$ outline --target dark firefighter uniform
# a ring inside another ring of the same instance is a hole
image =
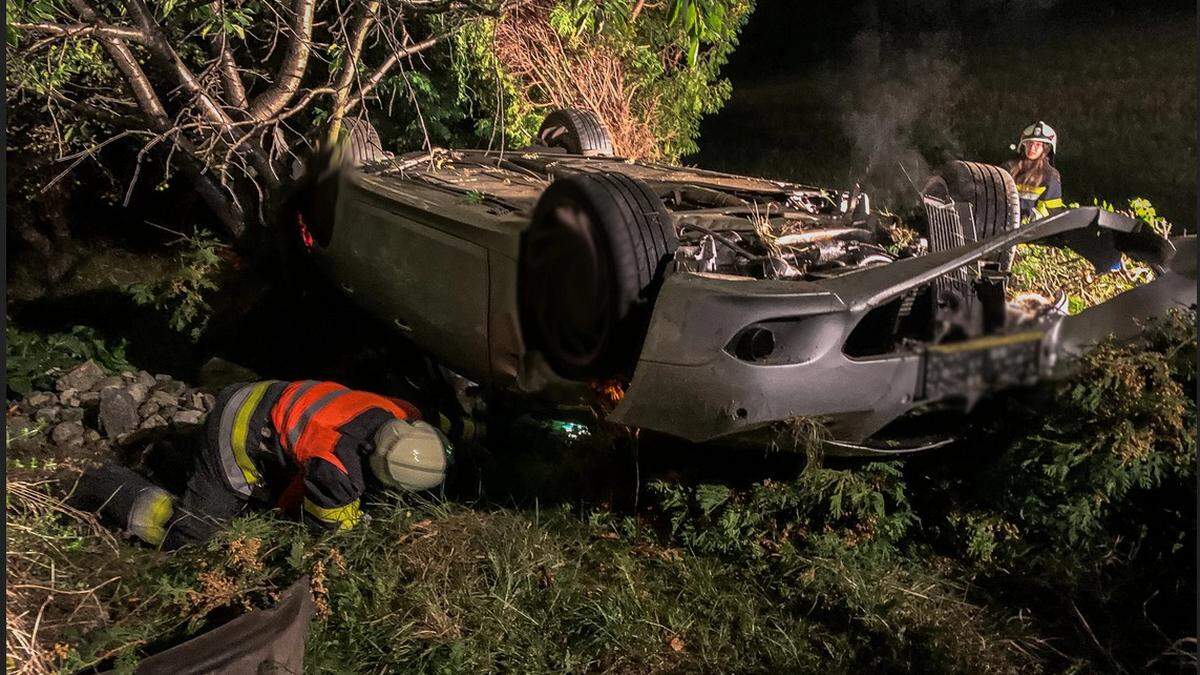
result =
[[[1020,158],[1010,160],[1002,166],[1016,179],[1016,186],[1020,200],[1020,213],[1022,221],[1034,220],[1046,217],[1063,208],[1061,175],[1054,166],[1054,158],[1057,152],[1058,140],[1056,130],[1041,120],[1022,130],[1017,144],[1011,147],[1019,151],[1024,149],[1025,144],[1033,142],[1043,143],[1046,147],[1040,179],[1025,178],[1020,175],[1019,168],[1021,164]]]
[[[1018,182],[1016,186],[1020,200],[1020,211],[1022,221],[1032,220],[1047,217],[1052,213],[1064,208],[1064,203],[1062,197],[1062,187],[1061,176],[1055,167],[1048,165],[1040,182],[1034,184]],[[1016,164],[1016,160],[1006,163],[1004,168],[1012,172]]]
[[[377,431],[391,420],[420,419],[416,409],[407,403],[362,391],[354,391],[333,382],[303,381],[293,382],[265,381],[228,386],[220,393],[205,425],[205,437],[183,495],[179,500],[127,469],[112,464],[91,476],[91,490],[112,504],[104,508],[142,539],[168,549],[205,540],[248,505],[275,507],[325,530],[354,527],[360,516],[360,499],[364,489],[364,463]],[[124,498],[113,500],[113,484],[125,485]]]

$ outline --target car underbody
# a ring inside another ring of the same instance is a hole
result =
[[[983,236],[972,208],[954,199],[927,197],[925,227],[914,231],[891,215],[872,211],[866,195],[689,168],[533,148],[509,152],[436,150],[377,161],[344,173],[333,226],[317,236],[316,258],[324,271],[352,297],[445,365],[491,394],[601,409],[609,421],[700,442],[772,438],[794,417],[817,417],[829,421],[831,451],[858,454],[909,452],[942,444],[948,435],[939,428],[897,439],[885,433],[893,421],[931,410],[969,410],[983,394],[1062,374],[1079,352],[1108,336],[1131,337],[1141,322],[1195,302],[1195,237],[1162,238],[1131,218],[1096,208],[1067,209],[1048,218]],[[632,183],[658,200],[676,236],[640,301],[647,317],[630,339],[637,342],[628,363],[604,373],[564,376],[529,340],[521,267],[529,253],[529,232],[549,207],[538,208],[555,181],[613,175],[626,176],[612,190],[630,192]],[[1031,242],[1073,247],[1103,270],[1122,254],[1144,261],[1157,272],[1156,280],[1072,317],[1048,306],[1033,315],[1014,311],[1006,299],[1007,250]]]

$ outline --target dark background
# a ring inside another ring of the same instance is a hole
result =
[[[704,121],[698,154],[686,160],[701,166],[845,188],[857,180],[868,185],[878,205],[904,210],[931,167],[951,157],[998,163],[1008,158],[1021,127],[1042,118],[1060,134],[1057,164],[1063,175],[1066,200],[1089,204],[1097,197],[1124,207],[1129,198],[1146,197],[1179,228],[1195,229],[1196,11],[1193,2],[1086,2],[1075,0],[865,1],[831,4],[760,0],[725,71],[733,85],[733,96],[722,112]]]

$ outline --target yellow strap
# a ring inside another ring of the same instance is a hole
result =
[[[935,345],[928,347],[930,352],[941,354],[953,354],[976,351],[983,351],[999,347],[1038,342],[1044,337],[1044,333],[1037,331],[1025,331],[1006,335],[984,337],[966,341]]]
[[[1026,184],[1018,184],[1017,186],[1018,192],[1040,196],[1047,190],[1047,186],[1042,186]]]
[[[1060,208],[1064,208],[1064,202],[1060,197],[1055,199],[1045,200],[1039,202],[1038,206],[1047,209]]]
[[[232,446],[235,460],[242,471],[248,484],[253,485],[261,480],[257,468],[251,460],[247,451],[247,440],[250,418],[265,394],[266,390],[273,383],[266,381],[255,384],[244,402],[237,412],[232,431]]]
[[[349,529],[357,524],[361,516],[360,501],[357,499],[341,507],[325,508],[318,505],[305,496],[303,506],[305,512],[328,524],[336,524],[337,529]]]

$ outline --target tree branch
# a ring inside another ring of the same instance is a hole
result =
[[[354,31],[349,40],[348,49],[348,57],[345,61],[345,65],[335,86],[333,111],[331,115],[328,132],[330,138],[336,138],[346,109],[346,104],[352,83],[359,70],[359,61],[365,40],[370,28],[377,20],[376,14],[380,4],[379,0],[373,0],[366,4],[358,17]]]
[[[101,36],[121,39],[134,42],[143,42],[147,39],[145,34],[139,30],[131,28],[103,24],[89,23],[65,24],[43,23],[11,23],[11,28],[64,38]]]
[[[373,91],[388,73],[402,58],[419,53],[435,45],[440,41],[441,37],[432,37],[425,40],[394,51],[375,71],[360,89],[358,96],[348,102],[341,112],[343,116],[347,114],[363,101],[368,94]]]
[[[210,45],[217,62],[227,100],[231,105],[244,110],[248,105],[248,100],[242,79],[228,43],[228,35],[222,30],[218,35],[214,35],[210,40]],[[219,16],[224,16],[224,0],[217,0],[211,4],[213,11]]]
[[[260,121],[265,121],[283,109],[298,90],[307,67],[311,46],[315,0],[295,0],[291,25],[291,33],[285,55],[272,85],[251,102],[249,113],[251,118]]]
[[[145,73],[127,44],[119,38],[100,36],[99,41],[124,77],[151,129],[159,133],[168,133],[172,126],[171,121]],[[186,159],[183,164],[185,172],[193,182],[197,191],[230,233],[238,238],[245,230],[244,213],[230,194],[222,189],[206,171],[191,142],[176,133],[174,141],[184,152]],[[93,24],[98,23],[98,16],[86,0],[68,0],[84,21]]]

